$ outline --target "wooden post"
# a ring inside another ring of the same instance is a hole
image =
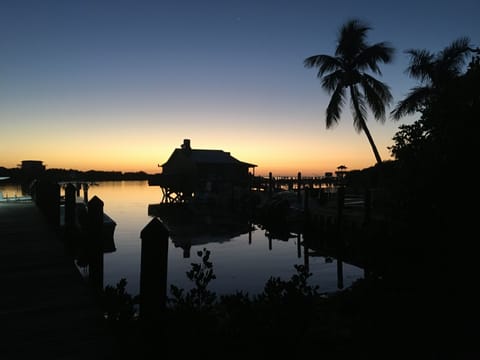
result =
[[[163,224],[158,218],[153,218],[141,232],[141,258],[140,281],[140,318],[149,322],[158,318],[166,307],[167,291],[168,248],[169,232]]]
[[[337,190],[337,243],[340,244],[341,234],[341,230],[343,214],[344,205],[345,189],[342,185]]]
[[[46,183],[46,199],[45,208],[48,221],[53,227],[58,228],[60,224],[60,186],[56,183]]]
[[[269,179],[268,194],[269,200],[272,196],[273,188],[273,177],[272,172],[269,172]]]
[[[37,180],[34,186],[34,200],[38,208],[43,211],[42,206],[42,199],[43,193],[42,195],[43,187],[43,181],[41,180]]]
[[[83,190],[83,195],[85,205],[87,202],[88,204],[88,190],[89,186],[88,183],[84,182],[82,186]]]
[[[60,223],[60,187],[58,184],[49,182],[47,181],[41,180],[37,182],[36,187],[35,194],[36,204],[45,217],[49,224],[55,227],[59,227]]]
[[[337,287],[342,290],[343,286],[343,265],[342,261],[344,256],[345,246],[342,235],[342,223],[344,203],[345,191],[345,186],[340,186],[337,190],[337,231],[336,235],[337,259]]]
[[[75,224],[75,220],[76,214],[75,215],[76,207],[76,189],[73,184],[69,183],[65,189],[65,212],[64,216],[66,233],[69,235],[71,234],[74,228]]]
[[[364,204],[364,224],[368,224],[370,220],[371,216],[371,208],[372,204],[371,199],[371,191],[370,189],[366,189],[365,193]]]
[[[302,226],[303,233],[306,229],[310,227],[311,223],[311,219],[309,199],[311,191],[310,187],[305,185],[304,190],[304,208]]]
[[[304,189],[304,211],[306,215],[308,214],[309,210],[309,203],[310,189],[307,185]]]
[[[320,188],[319,193],[319,203],[322,205],[326,204],[328,200],[328,195],[325,188]]]
[[[88,227],[87,233],[88,239],[89,269],[89,279],[95,290],[99,291],[103,290],[103,242],[102,233],[104,212],[103,211],[104,205],[103,201],[96,196],[94,196],[88,203],[87,221]]]
[[[298,172],[297,177],[297,201],[300,205],[301,199],[301,180],[301,172]]]

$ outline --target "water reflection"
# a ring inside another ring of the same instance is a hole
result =
[[[288,279],[296,273],[293,265],[307,265],[313,275],[310,279],[313,285],[319,285],[321,291],[336,291],[338,287],[337,266],[327,254],[318,254],[304,246],[305,241],[301,234],[265,228],[258,224],[251,224],[248,219],[240,217],[227,218],[226,213],[218,216],[182,217],[162,214],[159,218],[175,231],[170,234],[168,256],[168,285],[173,284],[186,289],[191,286],[185,274],[190,268],[194,257],[189,257],[205,247],[212,252],[211,258],[217,278],[210,284],[211,290],[221,294],[231,293],[240,290],[253,294],[261,292],[267,280],[272,276]],[[161,214],[156,213],[152,205],[161,199],[161,191],[155,187],[150,187],[146,181],[131,181],[129,182],[101,182],[89,189],[90,196],[96,195],[104,201],[104,209],[116,222],[115,238],[116,252],[105,254],[105,285],[115,285],[121,277],[128,279],[127,291],[133,294],[139,294],[140,263],[141,245],[140,234],[142,230],[153,218]],[[343,286],[347,287],[357,279],[363,277],[363,271],[358,267],[342,263]]]
[[[191,247],[194,246],[205,245],[213,242],[218,243],[222,243],[227,242],[236,237],[249,233],[249,239],[251,239],[252,226],[251,222],[244,217],[237,214],[222,212],[201,212],[195,211],[180,204],[148,204],[148,211],[149,216],[160,218],[170,232],[170,238],[174,246],[183,249],[183,254],[184,258],[189,258]]]

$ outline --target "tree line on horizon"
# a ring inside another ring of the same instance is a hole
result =
[[[109,181],[132,180],[148,180],[152,175],[143,171],[133,172],[110,171],[96,170],[83,171],[72,169],[62,169],[56,168],[46,169],[41,173],[27,174],[20,168],[10,168],[0,167],[0,177],[8,177],[10,182],[24,183],[33,180],[32,175],[36,177],[51,181],[70,181],[74,182],[89,181]]]

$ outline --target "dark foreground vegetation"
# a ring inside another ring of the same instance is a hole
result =
[[[309,275],[302,266],[290,280],[269,279],[262,294],[252,297],[242,293],[219,297],[209,291],[207,285],[215,278],[207,250],[199,253],[202,262],[192,264],[192,270],[187,274],[195,286],[189,291],[174,288],[167,307],[156,320],[144,321],[136,317],[136,298],[125,293],[125,281],[104,290],[106,318],[117,337],[119,353],[135,356],[150,355],[172,358],[187,355],[202,357],[286,356],[294,358],[311,354],[385,358],[460,359],[478,358],[478,315],[476,234],[479,228],[476,224],[473,179],[467,167],[475,164],[478,151],[476,125],[480,116],[480,62],[477,51],[463,37],[436,54],[423,50],[410,50],[411,62],[408,73],[419,81],[419,85],[394,108],[393,116],[398,118],[417,111],[421,116],[410,125],[401,125],[390,149],[395,159],[364,170],[349,173],[348,185],[366,188],[380,188],[388,198],[389,210],[395,220],[375,248],[376,258],[384,262],[381,273],[371,274],[344,291],[326,295],[308,284]]]

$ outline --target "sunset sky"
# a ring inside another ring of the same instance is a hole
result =
[[[480,46],[480,0],[335,1],[305,0],[160,0],[156,1],[136,0],[93,1],[83,0],[1,0],[0,5],[0,166],[14,167],[25,159],[42,160],[50,168],[160,172],[157,164],[165,162],[173,150],[188,137],[193,148],[220,149],[230,152],[237,159],[259,165],[256,174],[292,175],[300,171],[305,175],[322,175],[342,164],[349,169],[359,169],[373,165],[375,159],[365,135],[354,131],[349,105],[344,108],[340,125],[328,131],[325,126],[325,109],[330,96],[321,88],[315,69],[304,69],[303,59],[314,54],[333,54],[338,29],[347,19],[358,18],[371,24],[368,42],[389,41],[397,50],[392,64],[382,65],[383,76],[377,78],[389,85],[397,103],[415,83],[404,72],[409,60],[404,50],[412,48],[438,51],[461,36],[468,36],[474,45]],[[383,159],[390,159],[389,147],[400,124],[411,123],[417,116],[379,125],[369,113],[368,125]]]

